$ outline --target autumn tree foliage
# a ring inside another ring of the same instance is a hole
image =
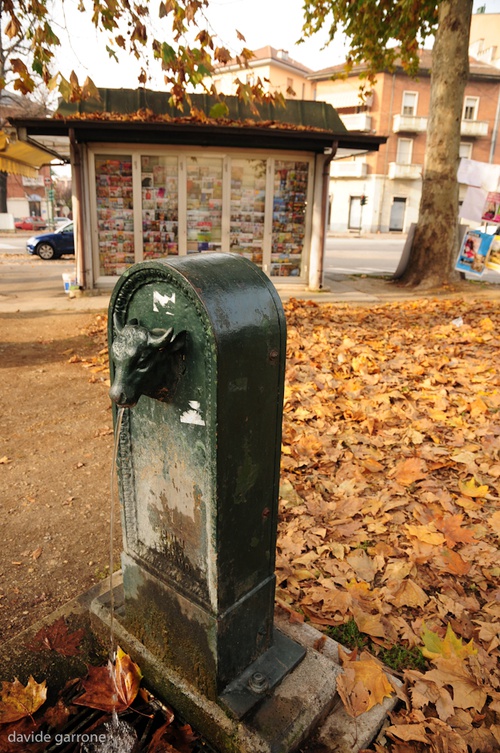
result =
[[[210,77],[215,65],[227,63],[234,55],[214,37],[204,11],[209,5],[209,0],[165,0],[151,6],[147,3],[130,3],[126,0],[79,0],[78,9],[99,30],[106,32],[109,40],[106,49],[110,57],[118,60],[120,54],[136,58],[142,65],[137,83],[145,85],[148,79],[148,60],[157,61],[163,72],[166,89],[170,92],[174,103],[178,104],[189,98],[188,89],[198,85],[211,92]],[[50,3],[46,0],[39,0],[35,3],[24,0],[0,0],[0,23],[2,32],[12,46],[23,40],[27,46],[27,54],[11,57],[12,82],[14,89],[24,94],[33,92],[35,85],[35,75],[39,75],[49,88],[58,90],[65,99],[75,101],[97,95],[97,90],[91,79],[80,82],[75,72],[57,71],[55,61],[55,53],[61,44]],[[235,58],[244,65],[254,54],[244,45]],[[241,93],[243,97],[258,96],[263,89],[257,85],[252,92],[249,87],[243,86]],[[0,90],[8,83],[0,64]],[[237,31],[238,39],[244,44],[244,36]]]
[[[304,0],[305,20],[303,30],[306,37],[326,28],[330,42],[339,30],[348,36],[350,51],[346,64],[347,72],[361,62],[369,67],[363,75],[371,82],[381,70],[393,69],[397,56],[410,76],[418,75],[418,49],[430,35],[435,34],[432,69],[430,111],[419,218],[410,259],[401,281],[413,286],[434,287],[451,282],[455,278],[454,263],[458,250],[458,186],[456,176],[458,164],[461,114],[464,91],[469,69],[468,53],[473,0],[382,0],[376,3],[365,0]]]

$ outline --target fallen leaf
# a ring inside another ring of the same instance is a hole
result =
[[[51,625],[43,628],[36,634],[31,642],[28,646],[31,650],[38,650],[42,647],[56,652],[65,656],[76,656],[79,652],[79,645],[84,635],[84,629],[80,629],[70,633],[63,616]]]
[[[25,687],[17,678],[12,682],[3,682],[0,694],[0,723],[3,724],[16,721],[28,716],[30,716],[42,706],[46,699],[47,693],[46,682],[37,683],[31,675]]]
[[[466,481],[459,480],[459,488],[462,494],[467,497],[474,498],[482,498],[486,497],[489,491],[489,487],[486,485],[481,485],[477,483],[474,477],[472,477]]]
[[[407,524],[405,527],[409,535],[415,537],[424,543],[430,544],[434,546],[442,545],[445,541],[445,538],[442,533],[436,531],[433,523],[426,525],[419,525]]]
[[[401,582],[396,592],[387,597],[394,606],[398,607],[406,606],[423,608],[428,601],[428,597],[423,589],[410,579],[406,579]]]
[[[408,458],[398,463],[394,469],[388,473],[389,478],[393,477],[398,483],[404,486],[408,486],[414,483],[414,482],[427,476],[427,470],[425,462],[420,458],[415,457],[411,458]]]
[[[106,667],[90,667],[88,677],[81,682],[85,692],[74,701],[75,704],[86,706],[109,712],[114,710],[118,713],[127,709],[134,700],[138,692],[142,674],[138,666],[118,646],[116,659],[114,665],[110,662]]]
[[[487,520],[489,525],[496,534],[496,535],[500,537],[500,510],[492,514]]]
[[[388,680],[386,674],[380,664],[372,657],[364,651],[356,661],[355,651],[349,655],[339,646],[339,658],[342,663],[344,671],[337,680],[337,690],[343,702],[347,712],[351,717],[356,717],[383,701],[385,697],[392,697],[394,689]]]
[[[449,515],[435,521],[436,528],[444,534],[448,546],[452,548],[459,543],[469,544],[475,541],[475,539],[473,531],[467,528],[462,527],[463,519],[464,518],[463,514],[457,514],[455,515]]]
[[[460,660],[468,656],[473,656],[478,653],[473,640],[464,645],[461,638],[457,637],[449,623],[444,638],[442,638],[434,632],[429,630],[424,626],[421,637],[424,644],[422,652],[428,659],[443,658],[453,658]]]
[[[459,553],[445,548],[432,558],[440,570],[456,575],[464,575],[468,573],[471,567],[471,563],[463,559]]]
[[[389,726],[385,729],[385,733],[392,737],[396,737],[401,740],[408,742],[409,741],[421,742],[425,744],[429,744],[430,740],[426,733],[425,723],[420,723],[418,724],[411,724],[393,725]]]
[[[457,662],[456,659],[440,659],[438,668],[430,670],[424,674],[426,678],[433,681],[442,686],[451,686],[453,690],[453,706],[463,709],[475,708],[478,712],[482,710],[486,701],[488,694],[486,688],[483,686],[472,676],[463,662]]]

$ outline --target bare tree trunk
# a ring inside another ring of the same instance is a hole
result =
[[[458,251],[458,192],[457,173],[464,91],[469,71],[469,60],[468,51],[473,0],[442,0],[439,5],[439,18],[432,59],[430,107],[427,136],[426,153],[419,216],[409,262],[401,281],[409,285],[428,288],[440,286],[458,279],[459,275],[453,270]]]

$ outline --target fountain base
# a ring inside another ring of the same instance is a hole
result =
[[[352,753],[365,747],[373,740],[387,713],[394,705],[394,699],[390,699],[355,720],[346,715],[336,691],[336,679],[342,671],[338,661],[338,644],[310,626],[303,624],[291,624],[286,613],[278,608],[275,618],[278,639],[298,643],[305,651],[305,658],[273,688],[265,688],[260,704],[238,719],[223,693],[216,703],[207,699],[199,690],[170,668],[166,666],[132,635],[123,624],[123,599],[121,587],[117,586],[114,592],[115,609],[113,623],[115,641],[140,665],[146,684],[161,699],[172,706],[212,745],[221,753],[289,753],[295,750],[307,739],[314,736],[323,751],[334,750],[340,753]],[[93,630],[104,639],[109,636],[111,617],[109,606],[110,596],[109,591],[95,599],[91,605],[91,618]],[[245,679],[237,678],[240,685]]]

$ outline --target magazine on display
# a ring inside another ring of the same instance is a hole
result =
[[[484,272],[487,265],[491,245],[495,236],[476,230],[469,230],[465,234],[456,264],[455,269],[462,272],[466,272],[479,278]]]

